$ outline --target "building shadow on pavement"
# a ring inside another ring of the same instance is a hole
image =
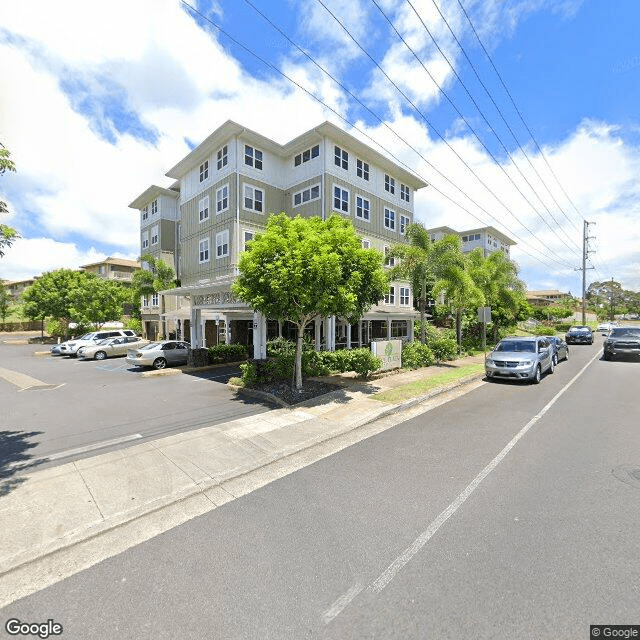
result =
[[[38,443],[29,440],[43,433],[39,431],[26,432],[22,431],[0,431],[0,497],[5,496],[27,480],[20,474],[33,469],[43,463],[47,459],[35,459],[28,453],[30,449],[36,447]]]

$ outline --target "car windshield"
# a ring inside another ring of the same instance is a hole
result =
[[[140,350],[151,350],[159,347],[162,343],[156,342],[152,342],[148,344],[141,347],[140,346]]]
[[[92,338],[93,334],[89,333],[80,337],[79,340],[89,340]]]
[[[570,333],[572,331],[590,331],[590,328],[586,326],[574,326],[569,329]]]
[[[535,353],[535,343],[532,341],[501,341],[496,347],[495,351],[508,352],[528,352]]]
[[[609,336],[614,337],[628,336],[640,337],[640,328],[632,327],[622,327],[618,328],[614,328]]]

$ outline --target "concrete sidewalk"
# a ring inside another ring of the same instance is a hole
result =
[[[373,393],[393,388],[474,362],[483,362],[482,355],[420,370],[393,374],[368,382],[360,382],[341,376],[342,386],[339,390],[302,404],[167,437],[44,470],[11,476],[9,490],[0,497],[0,520],[3,524],[0,539],[0,607],[232,500],[308,464],[405,419],[400,415],[385,424],[383,418],[414,407],[414,415],[426,410],[430,398],[452,388],[477,382],[484,374],[471,375],[461,381],[401,404],[384,403],[370,398]],[[321,443],[335,443],[320,450]],[[363,426],[378,424],[367,431]]]

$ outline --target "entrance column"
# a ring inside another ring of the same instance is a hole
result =
[[[194,349],[199,347],[201,343],[202,331],[202,314],[201,309],[192,307],[191,310],[190,333],[190,338],[191,348]]]
[[[346,347],[347,349],[351,349],[351,337],[352,325],[348,323],[347,322],[346,329],[347,332],[346,337],[347,341],[346,342]]]
[[[391,319],[390,316],[387,320],[387,340],[390,340],[392,336],[391,335]]]
[[[266,358],[267,326],[267,322],[265,316],[259,311],[254,312],[253,327],[254,359],[262,359]]]
[[[363,346],[363,324],[364,320],[360,320],[358,323],[358,345],[361,349]]]

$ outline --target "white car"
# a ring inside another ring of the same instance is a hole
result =
[[[102,360],[108,357],[121,356],[126,356],[129,349],[136,349],[149,343],[148,340],[135,336],[119,336],[121,337],[109,338],[100,341],[92,345],[86,345],[79,348],[77,354],[77,358]]]
[[[617,327],[620,325],[616,322],[605,322],[600,324],[599,324],[596,330],[596,331],[601,333],[605,335],[609,332],[615,327]]]
[[[70,340],[65,342],[60,345],[60,351],[61,355],[76,356],[79,347],[92,345],[101,340],[114,337],[135,336],[135,331],[128,329],[117,329],[115,330],[104,330],[85,334],[79,338]]]

